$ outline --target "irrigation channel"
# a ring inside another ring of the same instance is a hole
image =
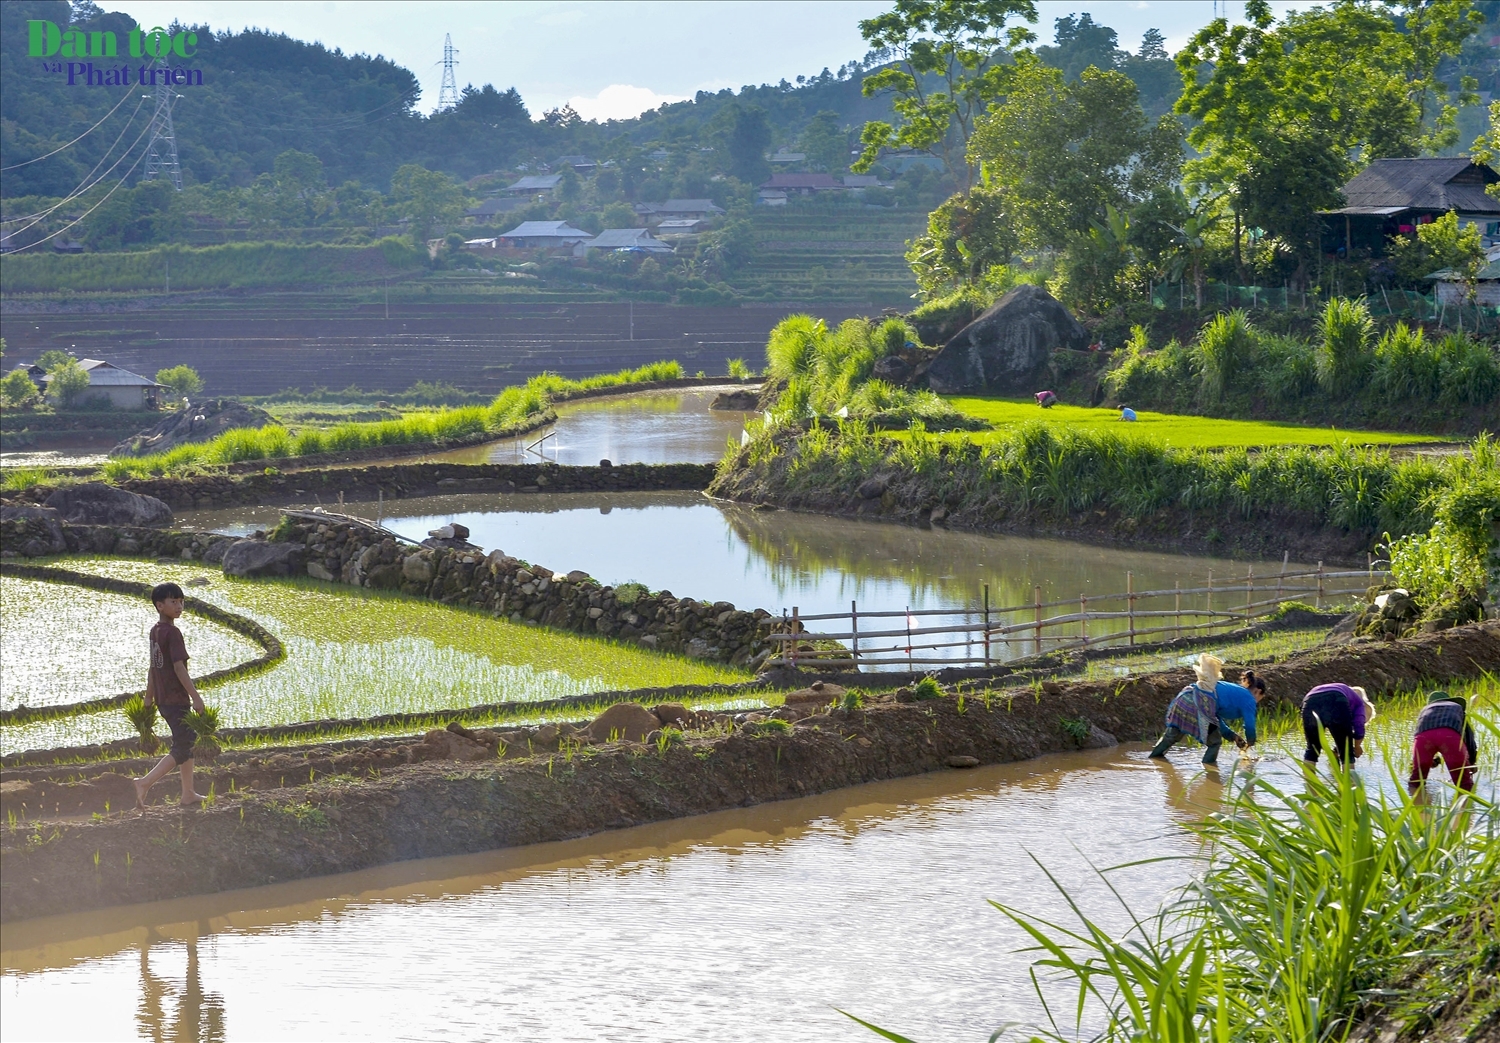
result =
[[[1182,829],[1253,775],[1283,788],[1299,785],[1291,738],[1276,742],[1256,764],[1229,761],[1206,774],[1190,749],[1152,763],[1141,744],[872,784],[810,797],[488,854],[412,862],[341,876],[6,925],[0,964],[0,1035],[7,1039],[160,1038],[207,1040],[298,1038],[717,1040],[858,1040],[875,1038],[837,1014],[838,1007],[917,1039],[982,1039],[1003,1022],[1039,1020],[1022,937],[987,899],[1066,921],[1067,908],[1037,863],[1051,871],[1088,912],[1119,932],[1130,923],[1094,869],[1167,856],[1106,874],[1137,914],[1151,913],[1194,869],[1200,849]],[[1359,769],[1379,786],[1390,785],[1381,759],[1405,742],[1410,719],[1390,714],[1372,728],[1372,757]],[[1493,778],[1493,750],[1482,777]]]

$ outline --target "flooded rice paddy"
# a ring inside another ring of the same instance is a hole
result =
[[[1243,582],[1248,567],[1273,586],[1282,562],[1252,562],[1090,546],[1062,540],[976,534],[786,511],[761,511],[688,492],[639,493],[468,494],[384,501],[382,522],[415,541],[449,520],[469,526],[471,542],[560,570],[583,569],[607,585],[633,581],[678,595],[782,613],[796,607],[804,614],[847,612],[854,601],[862,612],[952,608],[952,619],[976,619],[987,584],[992,606],[1031,605],[1038,587],[1044,601],[1124,592],[1130,582],[1136,591],[1202,586],[1211,571],[1219,583]],[[239,534],[274,527],[279,512],[273,508],[244,507],[225,510],[184,512],[179,519],[185,525]],[[1032,642],[1018,638],[993,650],[998,659],[1032,653]],[[1091,637],[1126,629],[1123,621],[1091,623]],[[1029,610],[1006,617],[1009,622],[1024,622]],[[371,514],[375,505],[361,504],[350,509]]]
[[[283,640],[287,659],[265,672],[220,683],[206,691],[206,698],[219,707],[225,728],[460,707],[512,700],[526,701],[645,686],[745,681],[750,676],[738,670],[542,628],[522,626],[426,601],[358,592],[328,584],[228,580],[212,568],[113,559],[71,560],[62,563],[71,569],[148,582],[209,577],[209,585],[189,589],[196,597],[255,619]],[[149,603],[62,584],[35,583],[30,598],[10,600],[11,584],[27,582],[5,578],[5,652],[0,665],[7,700],[35,705],[61,684],[37,677],[39,670],[92,681],[88,666],[98,660],[117,670],[94,683],[117,682],[112,689],[73,696],[73,687],[52,701],[62,703],[142,686],[146,631],[155,619]],[[105,713],[0,728],[0,752],[108,741],[133,734],[121,713]],[[185,634],[196,674],[255,657],[260,649],[246,641],[244,652],[195,642],[212,624],[186,616]],[[12,632],[33,642],[25,655],[9,655]],[[91,615],[108,598],[109,608],[102,621]],[[57,618],[74,621],[69,630],[52,629]],[[74,648],[88,650],[75,662]]]
[[[557,405],[557,423],[519,437],[424,457],[423,461],[469,464],[537,463],[545,460],[565,465],[597,465],[602,458],[616,464],[713,463],[723,456],[728,443],[738,444],[743,427],[754,412],[710,410],[711,401],[721,392],[744,388],[743,384],[577,400]]]
[[[145,688],[149,628],[156,622],[155,612],[143,611],[143,600],[124,595],[72,587],[11,576],[0,577],[0,683],[0,710],[25,705],[36,707],[83,701]],[[188,613],[179,622],[190,651],[193,674],[203,674],[231,667],[263,654],[259,645],[221,625]]]
[[[1032,989],[1025,937],[987,902],[991,899],[1066,923],[1068,908],[1042,867],[1094,918],[1119,933],[1131,920],[1104,882],[1137,914],[1150,914],[1194,871],[1203,852],[1184,828],[1252,780],[1295,791],[1300,784],[1298,739],[1288,733],[1254,763],[1225,755],[1219,769],[1203,770],[1196,750],[1176,749],[1168,761],[1148,761],[1142,744],[873,784],[805,798],[506,851],[407,863],[341,876],[5,926],[0,951],[0,1036],[9,1039],[355,1039],[866,1040],[875,1038],[837,1013],[843,1009],[915,1039],[984,1039],[1003,1022],[1036,1022],[1044,1015]],[[1394,787],[1384,759],[1401,757],[1415,704],[1377,719],[1360,772],[1377,788]],[[1482,777],[1492,780],[1496,757],[1491,747]],[[1068,1010],[1067,991],[1048,995]]]

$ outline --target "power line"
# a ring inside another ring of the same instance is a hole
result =
[[[442,61],[443,73],[437,107],[439,112],[457,106],[459,100],[454,71],[454,67],[457,63],[454,57],[456,52],[452,45],[451,34],[445,34],[444,56]]]
[[[4,167],[0,167],[0,171],[14,170],[51,157],[67,149],[90,134],[112,116],[131,95],[132,91],[127,91],[114,106],[97,122],[71,141],[48,153],[23,162]]]
[[[45,210],[27,218],[12,219],[9,223],[14,223],[20,220],[30,220],[30,223],[10,233],[10,235],[14,236],[26,231],[45,218],[49,216],[61,207],[74,200],[77,199],[107,178],[120,163],[127,158],[151,128],[148,124],[130,145],[101,176],[90,183],[86,185],[81,184],[73,193],[57,202],[57,203]],[[120,185],[124,183],[124,178],[128,178],[129,174],[138,166],[142,157],[138,157],[136,161],[117,184],[111,188],[104,198],[107,199]],[[84,216],[96,209],[99,204],[96,204],[85,212]],[[54,233],[39,242],[44,242],[60,233]],[[77,223],[77,220],[65,226],[63,230]],[[98,164],[96,164],[95,170],[98,170]],[[20,249],[27,249],[30,247],[23,247]],[[104,158],[109,157],[107,152]],[[94,171],[90,171],[91,177]],[[114,147],[112,143],[111,152]],[[122,137],[124,132],[122,129]],[[81,216],[78,220],[82,220]],[[99,161],[102,163],[103,159]]]

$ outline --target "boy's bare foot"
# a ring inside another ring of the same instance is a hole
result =
[[[185,807],[197,807],[202,805],[206,799],[204,795],[195,793],[190,796],[185,797],[180,800],[180,806]]]
[[[145,801],[146,791],[143,787],[144,779],[132,779],[135,793],[135,806],[137,810],[145,810]]]

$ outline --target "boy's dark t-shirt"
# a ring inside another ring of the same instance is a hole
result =
[[[161,706],[190,705],[189,695],[176,674],[173,664],[178,661],[186,662],[189,658],[182,635],[171,620],[164,620],[157,623],[150,632],[151,670],[155,680],[156,700]]]

